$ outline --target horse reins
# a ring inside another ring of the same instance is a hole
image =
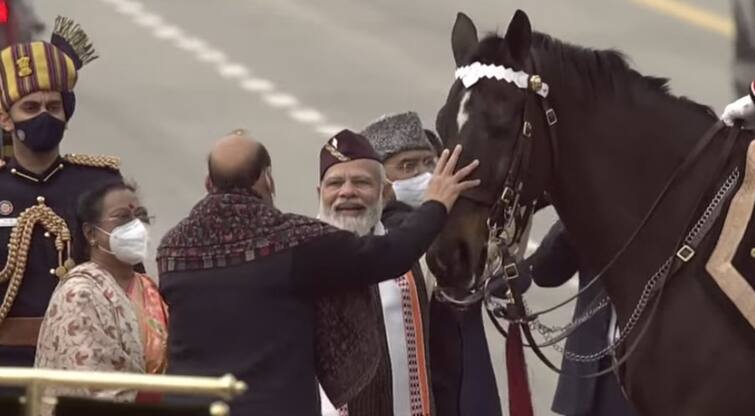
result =
[[[657,284],[648,295],[655,297],[650,313],[635,340],[609,368],[590,374],[574,374],[565,372],[552,363],[544,354],[532,335],[529,324],[540,316],[570,303],[602,277],[616,262],[632,244],[653,216],[656,210],[678,178],[692,166],[724,126],[720,121],[710,128],[672,173],[642,220],[626,242],[596,276],[573,296],[553,307],[534,313],[528,313],[520,290],[510,282],[519,277],[516,261],[510,250],[511,245],[519,244],[537,201],[544,194],[546,183],[539,189],[528,188],[525,177],[532,177],[533,162],[532,155],[534,127],[528,116],[532,95],[540,95],[539,108],[544,114],[547,123],[551,154],[551,165],[555,174],[558,164],[558,152],[555,127],[558,121],[555,111],[547,101],[547,87],[538,75],[528,75],[526,89],[527,95],[523,111],[522,127],[514,145],[514,155],[499,196],[492,205],[488,219],[489,243],[497,246],[498,256],[496,269],[501,269],[503,281],[508,290],[514,314],[504,314],[504,319],[521,325],[528,345],[544,364],[559,374],[584,378],[598,377],[614,371],[627,361],[644,337],[656,313],[666,283],[694,254],[696,248],[686,243],[684,233],[676,244],[679,249],[670,259],[671,263],[665,274],[661,274]],[[458,305],[469,305],[471,300],[487,299],[490,295],[489,283],[496,271],[483,282],[483,290],[477,290],[470,295],[470,299],[456,300],[441,294],[442,299]],[[739,127],[735,127],[727,135],[720,161],[713,173],[718,173],[723,167],[735,143]],[[719,176],[711,174],[711,184],[702,188],[697,198],[698,207],[705,194]],[[496,327],[505,337],[507,333],[500,325],[491,311],[486,309]],[[562,334],[558,338],[563,339],[575,330],[583,321],[570,328],[567,334]],[[514,228],[513,235],[503,236],[512,224]],[[703,234],[697,238],[697,244],[710,229],[708,225]],[[522,88],[522,83],[506,79]],[[461,195],[478,203],[483,201]],[[522,202],[522,194],[531,196]],[[535,67],[534,56],[531,67]],[[546,345],[550,345],[558,341],[551,341]],[[693,221],[691,215],[687,223]],[[543,95],[543,85],[546,89]]]
[[[502,190],[493,200],[477,197],[470,193],[463,193],[460,197],[481,204],[491,206],[487,221],[489,232],[489,242],[500,247],[503,242],[510,241],[509,245],[519,243],[533,214],[539,198],[545,192],[545,183],[540,189],[534,190],[528,187],[529,183],[524,179],[532,174],[532,160],[534,126],[528,115],[532,101],[528,93],[524,106],[522,126],[514,144],[514,155],[507,173],[503,181]],[[526,82],[528,91],[541,94],[540,103],[548,126],[551,152],[551,166],[554,172],[558,165],[558,150],[556,126],[558,119],[554,108],[549,105],[547,98],[547,86],[538,75],[528,76]],[[472,290],[468,296],[458,299],[447,294],[440,288],[437,293],[440,300],[461,307],[467,307],[485,298],[485,283],[500,270],[495,270],[482,280],[482,285]],[[519,275],[515,265],[510,265],[502,270],[505,279],[510,280],[516,279]],[[513,224],[513,235],[504,237],[504,235]],[[523,201],[521,195],[536,195],[536,197]],[[501,266],[499,261],[497,269]]]

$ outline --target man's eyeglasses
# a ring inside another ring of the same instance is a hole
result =
[[[415,176],[424,173],[434,171],[437,161],[437,157],[427,157],[419,159],[408,159],[404,160],[399,163],[394,165],[402,174],[408,177]]]

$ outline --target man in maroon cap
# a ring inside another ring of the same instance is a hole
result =
[[[415,262],[404,274],[394,279],[383,281],[375,289],[381,307],[376,308],[378,318],[376,322],[380,335],[380,354],[382,358],[377,372],[368,385],[347,405],[336,411],[327,399],[323,397],[323,416],[337,415],[341,416],[434,414],[428,364],[428,297],[420,265]],[[329,140],[323,147],[320,154],[320,183],[318,190],[320,201],[318,218],[332,225],[359,235],[384,235],[391,232],[398,221],[381,222],[384,200],[390,187],[386,180],[386,173],[379,156],[365,137],[348,131],[344,131]]]
[[[231,373],[248,384],[249,390],[231,403],[232,414],[239,416],[320,416],[317,380],[338,407],[352,400],[373,378],[379,367],[378,335],[368,287],[396,277],[410,269],[439,232],[459,193],[477,185],[479,181],[463,181],[478,163],[455,170],[461,148],[442,154],[426,194],[426,202],[389,234],[382,236],[367,235],[360,237],[311,218],[281,212],[274,207],[271,160],[263,146],[240,130],[217,141],[208,159],[208,194],[163,238],[157,253],[161,292],[170,309],[168,374],[216,376]]]

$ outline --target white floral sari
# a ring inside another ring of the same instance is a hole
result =
[[[132,304],[126,293],[118,284],[113,276],[103,268],[89,261],[76,267],[58,284],[53,294],[41,327],[34,367],[56,369],[94,371],[105,371],[145,373],[145,365],[139,323]],[[136,391],[49,387],[44,393],[48,396],[71,396],[97,398],[119,401],[134,401]],[[46,405],[42,415],[51,415],[52,409]]]

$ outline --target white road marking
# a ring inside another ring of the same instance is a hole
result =
[[[219,66],[218,70],[221,75],[226,78],[245,78],[249,75],[250,71],[244,66],[240,64],[230,63],[226,63]]]
[[[207,50],[207,46],[206,42],[198,38],[185,38],[183,37],[176,40],[176,46],[184,50],[192,52],[201,52]]]
[[[140,13],[142,8],[142,4],[131,2],[126,2],[128,3],[123,3],[116,6],[117,11],[123,14],[130,15],[134,15]]]
[[[298,104],[298,100],[293,96],[288,94],[280,93],[271,93],[263,95],[263,100],[273,107],[278,108],[285,108],[292,107]]]
[[[299,109],[291,111],[289,114],[293,119],[302,123],[317,123],[321,122],[324,118],[321,113],[315,110],[306,108],[304,109]]]
[[[257,78],[248,78],[241,82],[241,87],[245,90],[252,92],[268,92],[274,90],[274,84],[270,81],[265,79]]]
[[[178,27],[169,25],[167,26],[159,26],[152,32],[155,36],[161,39],[179,39],[184,36],[182,32]]]
[[[292,119],[302,124],[312,126],[314,131],[320,134],[332,136],[343,128],[336,124],[329,123],[324,115],[317,109],[302,105],[295,96],[278,90],[272,81],[252,74],[251,70],[239,62],[229,58],[227,54],[220,49],[212,46],[207,42],[184,31],[179,27],[167,21],[162,17],[146,9],[145,3],[134,0],[101,0],[102,2],[113,6],[116,12],[132,19],[134,23],[150,31],[156,38],[172,42],[176,48],[192,53],[198,61],[215,66],[216,71],[220,77],[238,82],[238,86],[240,90],[259,95],[263,102],[274,108],[287,111],[287,115]]]
[[[198,52],[197,56],[199,60],[209,63],[214,63],[219,65],[223,64],[226,60],[226,55],[222,52],[215,49],[208,48],[199,52]]]
[[[142,26],[149,27],[158,27],[163,24],[162,18],[156,15],[150,13],[147,13],[136,16],[134,20],[136,23]]]

